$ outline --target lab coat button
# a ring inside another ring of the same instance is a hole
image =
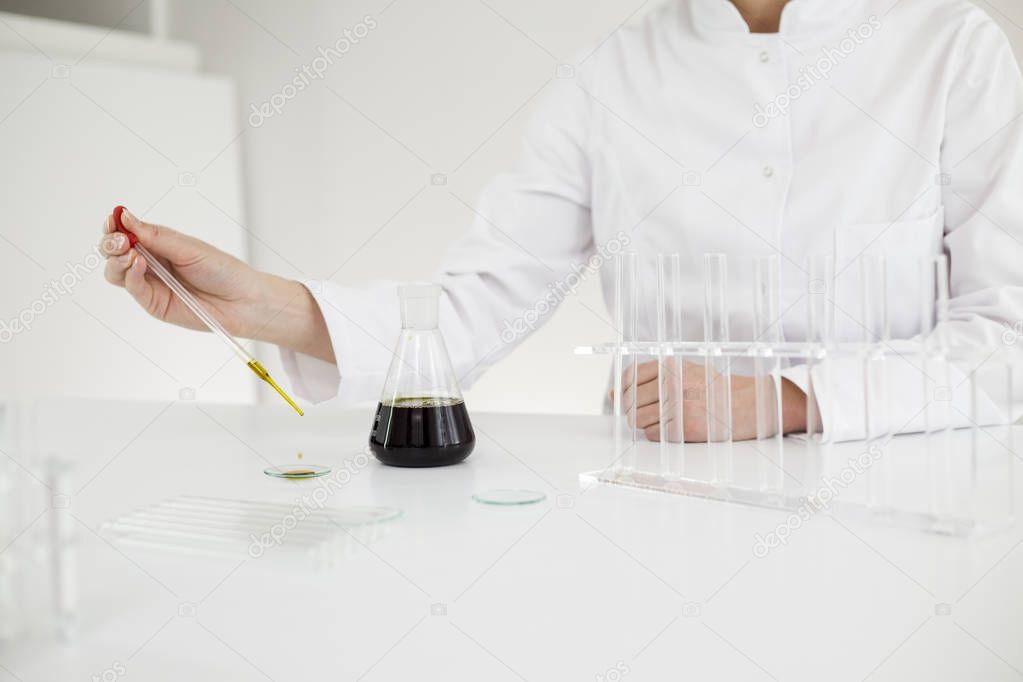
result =
[[[762,171],[764,176],[764,177],[769,178],[773,176],[774,175],[774,171],[773,167],[769,166],[765,166]]]
[[[768,52],[766,51],[761,51],[759,55],[759,58],[762,63],[766,63],[770,61],[770,56]]]

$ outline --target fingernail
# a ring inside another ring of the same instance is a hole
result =
[[[117,261],[119,265],[126,268],[130,268],[134,263],[135,251],[133,250],[129,252],[121,255],[117,257]]]
[[[108,240],[109,246],[110,251],[120,250],[124,246],[126,239],[124,235],[120,233],[112,235]]]
[[[131,212],[125,207],[121,215],[121,222],[124,224],[129,223],[133,223],[137,220]]]

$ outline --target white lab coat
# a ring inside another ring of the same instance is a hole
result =
[[[782,330],[787,341],[806,338],[806,261],[814,254],[834,254],[837,275],[835,323],[838,339],[859,340],[863,331],[856,260],[862,253],[880,253],[913,264],[946,252],[950,258],[951,318],[944,331],[951,343],[998,344],[1023,315],[1023,81],[1005,35],[985,13],[965,0],[791,0],[784,10],[779,34],[753,34],[728,0],[676,0],[651,13],[639,26],[620,29],[569,74],[554,80],[529,129],[519,167],[489,184],[477,204],[478,217],[466,235],[453,243],[437,277],[443,288],[440,325],[463,387],[512,350],[521,337],[508,331],[529,310],[539,326],[560,298],[552,293],[594,255],[625,241],[644,258],[647,283],[653,278],[652,253],[680,252],[687,294],[686,337],[702,339],[703,253],[724,253],[729,258],[732,339],[751,339],[750,260],[757,254],[780,253]],[[376,400],[392,356],[399,318],[394,282],[371,282],[357,288],[308,282],[326,320],[340,368],[286,351],[282,357],[297,391],[309,399]],[[818,386],[825,431],[838,440],[864,436],[862,363],[837,361],[829,387]],[[910,360],[890,368],[892,427],[898,431],[917,430],[922,402],[920,371]],[[920,330],[916,295],[896,296],[890,310],[893,336],[910,338]],[[914,269],[895,267],[888,283],[896,292],[912,286]],[[806,366],[792,366],[783,374],[806,389]],[[605,299],[611,302],[613,267],[600,269]],[[652,301],[642,332],[653,339]],[[967,396],[957,394],[958,407],[968,415]],[[1023,339],[1010,351],[1021,360]]]

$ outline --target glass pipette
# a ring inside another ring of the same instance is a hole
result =
[[[113,212],[115,228],[127,237],[129,243],[145,260],[149,268],[196,316],[212,332],[227,344],[244,363],[262,380],[272,387],[300,416],[305,415],[303,411],[275,381],[268,372],[195,298],[180,282],[177,278],[166,269],[159,260],[140,243],[135,235],[126,229],[122,222],[123,206],[116,206]]]

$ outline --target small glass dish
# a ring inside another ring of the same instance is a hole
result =
[[[301,480],[318,478],[327,475],[331,473],[331,468],[327,466],[297,462],[298,463],[275,465],[264,469],[264,474],[271,477],[290,480]]]
[[[476,501],[483,504],[502,506],[510,506],[534,504],[542,501],[546,499],[546,494],[538,491],[523,489],[494,489],[476,493],[471,497]]]

